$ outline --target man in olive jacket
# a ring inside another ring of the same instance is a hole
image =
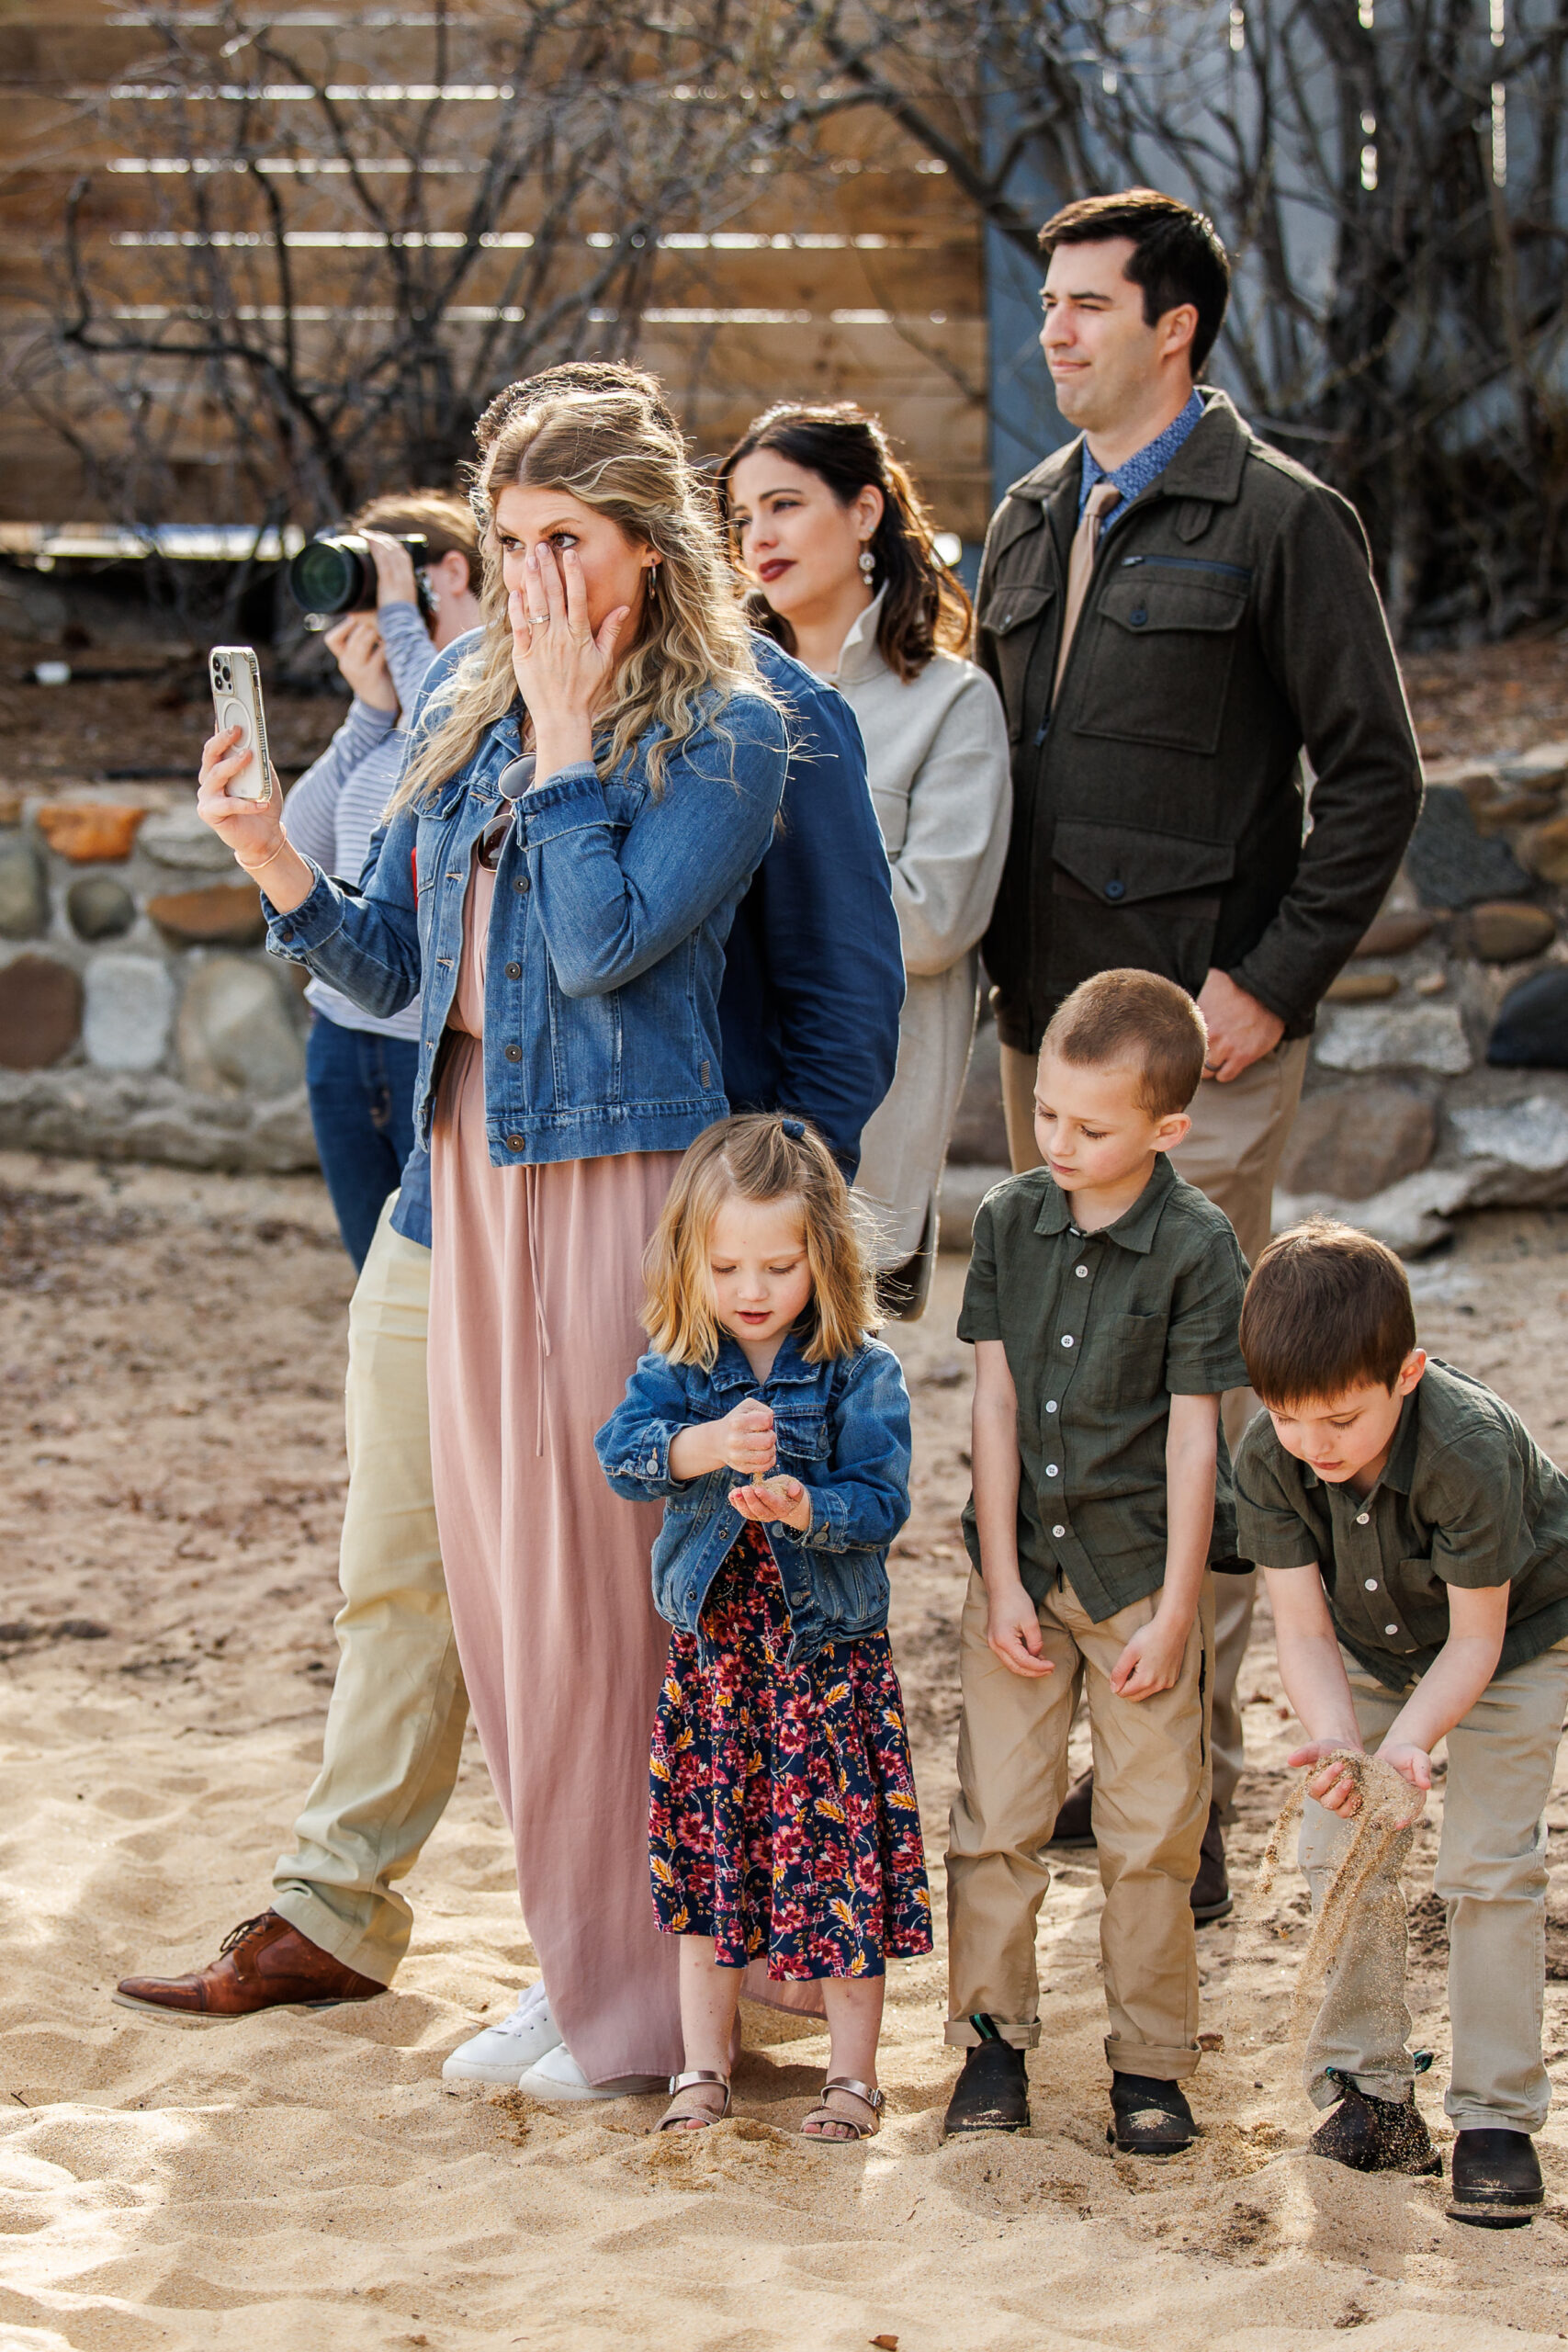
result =
[[[1209,1023],[1210,1056],[1178,1169],[1227,1212],[1250,1261],[1268,1240],[1272,1188],[1297,1102],[1315,1010],[1386,894],[1418,811],[1420,763],[1361,526],[1350,503],[1253,434],[1224,393],[1194,387],[1227,306],[1230,265],[1210,221],[1169,197],[1135,190],[1073,203],[1046,224],[1043,348],[1061,414],[1083,431],[1009,490],[989,528],[977,589],[978,658],[1001,689],[1010,728],[1015,803],[1009,856],[984,948],[1000,1037],[1010,1150],[1015,1170],[1039,1163],[1031,1124],[1035,1056],[1053,1011],[1080,980],[1109,967],[1159,971],[1195,996]],[[1249,1630],[1254,1578],[1223,1578],[1218,1591],[1213,1740],[1215,1806],[1193,1905],[1201,1918],[1230,1908],[1221,1836],[1243,1759],[1235,1684]],[[1257,1401],[1245,1390],[1226,1401],[1233,1446]],[[1084,1795],[1076,1792],[1061,1826],[1088,1835]],[[1303,750],[1313,776],[1309,831],[1301,774]]]

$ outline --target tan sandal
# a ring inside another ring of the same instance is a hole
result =
[[[710,2127],[726,2117],[729,2111],[731,2095],[729,2078],[707,2070],[693,2069],[669,2077],[669,2090],[673,2095],[671,2105],[656,2128],[659,2132],[672,2130],[700,2131]],[[682,2095],[707,2085],[721,2089],[722,2102],[716,2111],[707,2103],[680,2105]]]
[[[832,2077],[826,2082],[823,2101],[803,2119],[800,2134],[812,2143],[828,2145],[847,2145],[874,2135],[880,2130],[880,2119],[886,2098],[884,2091],[850,2077]],[[835,2092],[849,2094],[868,2109],[872,2120],[863,2124],[833,2109],[827,2103],[827,2095]],[[830,2133],[807,2128],[822,2120],[841,2128]]]

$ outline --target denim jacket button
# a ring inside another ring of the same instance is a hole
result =
[[[507,963],[504,968],[506,978],[514,980],[522,977],[522,967],[519,961],[512,961]]]
[[[524,872],[519,874],[514,879],[514,888],[519,895],[526,895],[530,888],[530,878],[527,873]]]
[[[291,942],[296,934],[293,926],[285,925],[280,927],[279,935],[284,942]]]
[[[513,1134],[506,1137],[506,1146],[509,1150],[514,1152],[521,1152],[525,1148],[525,1137],[519,1134]]]
[[[505,1057],[509,1062],[514,1063],[520,1062],[523,1057],[521,1046],[515,1044],[511,1044],[504,1048]]]

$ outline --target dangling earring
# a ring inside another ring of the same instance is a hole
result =
[[[658,574],[660,567],[657,562],[648,567],[647,594],[650,599],[658,597]]]
[[[867,584],[870,584],[875,570],[875,560],[869,545],[863,545],[858,560],[860,570]]]

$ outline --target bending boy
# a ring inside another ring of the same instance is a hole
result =
[[[1035,1083],[1034,1132],[1045,1164],[994,1189],[979,1208],[959,1336],[976,1345],[972,1498],[964,1529],[974,1568],[962,1622],[959,1783],[948,1849],[950,2012],[945,2039],[968,2052],[946,2116],[946,2131],[1021,2130],[1030,2122],[1025,2052],[1040,2040],[1034,1923],[1051,1875],[1042,1856],[1066,1791],[1068,1734],[1079,1689],[1086,1685],[1095,1763],[1093,1821],[1106,1899],[1101,1927],[1115,2143],[1135,2154],[1173,2154],[1197,2132],[1181,2084],[1199,2064],[1197,1950],[1190,1895],[1210,1810],[1213,1605],[1206,1568],[1235,1554],[1229,1464],[1218,1429],[1219,1396],[1246,1379],[1235,1337],[1246,1265],[1226,1216],[1175,1172],[1168,1154],[1185,1136],[1207,1048],[1203,1018],[1187,993],[1154,973],[1121,968],[1095,976],[1069,995],[1045,1031]]]
[[[1316,1220],[1277,1238],[1260,1258],[1247,1295],[1240,1333],[1250,1381],[1267,1408],[1247,1430],[1236,1461],[1239,1544],[1267,1569],[1284,1689],[1309,1737],[1292,1765],[1371,1746],[1413,1788],[1412,1825],[1432,1780],[1431,1750],[1446,1736],[1448,1763],[1436,1888],[1447,1906],[1453,2056],[1445,2109],[1455,2126],[1450,2214],[1489,2227],[1525,2223],[1543,2199],[1533,2136],[1545,2121],[1551,2091],[1542,2059],[1547,1804],[1568,1695],[1568,1483],[1506,1405],[1482,1384],[1419,1350],[1407,1280],[1396,1257],[1364,1233]],[[1315,2153],[1361,2171],[1437,2172],[1441,2167],[1416,2104],[1404,1988],[1405,1907],[1397,1875],[1412,1841],[1406,1826],[1364,1896],[1363,1929],[1337,1958],[1307,2052],[1307,2093],[1329,2115],[1311,2142]],[[1330,1881],[1359,1801],[1342,1768],[1327,1767],[1310,1781],[1299,1853],[1316,1907]]]

